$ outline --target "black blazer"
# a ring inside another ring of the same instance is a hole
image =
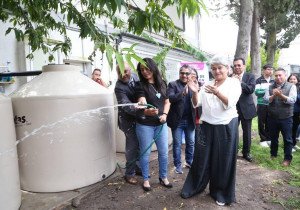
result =
[[[124,104],[137,102],[137,98],[135,96],[135,86],[139,80],[139,79],[136,74],[132,73],[131,76],[131,81],[128,83],[124,83],[123,81],[119,80],[117,82],[114,90],[118,104]],[[118,107],[118,125],[121,130],[125,130],[129,127],[132,126],[132,123],[135,123],[136,117],[136,110],[134,106],[126,106],[122,107]]]
[[[255,78],[255,77],[253,74],[245,72],[242,79],[241,85],[242,89],[242,93],[238,101],[237,106],[237,107],[239,114],[242,114],[245,119],[251,119],[255,117],[256,115],[256,109],[252,95],[253,91],[254,93],[256,83]]]
[[[185,96],[181,95],[184,91],[184,85],[180,82],[179,78],[178,80],[171,82],[168,84],[167,93],[170,103],[171,103],[169,112],[167,118],[167,124],[170,128],[175,129],[178,125],[182,117],[184,110],[184,97],[190,97],[191,99],[191,90],[189,90],[188,94]],[[192,117],[194,125],[195,127],[195,108],[193,108],[191,103]]]

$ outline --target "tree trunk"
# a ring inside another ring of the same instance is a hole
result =
[[[251,56],[251,71],[255,76],[257,79],[260,75],[261,77],[261,63],[260,44],[260,30],[259,32],[260,26],[260,17],[258,1],[256,0],[254,0],[254,7],[252,24],[251,35],[250,58]]]
[[[277,39],[276,38],[276,30],[274,26],[274,30],[271,30],[267,32],[267,39],[266,43],[267,53],[267,63],[271,64],[272,65],[273,65],[275,60],[276,46]]]
[[[266,24],[265,28],[266,38],[266,43],[267,59],[267,63],[271,64],[272,65],[274,64],[276,48],[277,48],[276,43],[277,45],[276,32],[276,15],[277,15],[273,8],[265,12],[266,18]]]
[[[240,4],[239,23],[239,27],[237,43],[235,55],[235,57],[240,57],[245,59],[246,61],[247,57],[249,48],[250,39],[250,36],[252,24],[253,9],[254,5],[253,4],[253,0],[240,0]]]

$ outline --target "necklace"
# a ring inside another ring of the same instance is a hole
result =
[[[153,84],[150,83],[151,88],[152,87],[156,94],[155,94],[158,99],[159,97],[160,99],[161,95],[154,87]]]

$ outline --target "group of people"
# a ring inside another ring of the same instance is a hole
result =
[[[214,56],[210,62],[211,72],[214,78],[203,86],[198,81],[197,71],[188,65],[183,65],[179,70],[179,79],[168,84],[164,81],[156,63],[150,58],[144,58],[142,63],[138,63],[137,68],[138,75],[132,72],[129,66],[126,62],[123,73],[117,65],[118,80],[115,87],[115,93],[118,103],[124,105],[118,108],[118,126],[124,132],[126,139],[126,146],[125,151],[126,163],[125,180],[131,184],[138,184],[135,175],[141,174],[143,178],[143,191],[151,191],[149,171],[149,159],[151,151],[151,145],[155,142],[158,152],[159,174],[159,182],[163,187],[172,188],[172,184],[168,179],[168,130],[167,126],[171,128],[173,141],[173,158],[176,174],[183,174],[182,165],[190,169],[182,189],[181,196],[187,198],[203,191],[209,183],[210,194],[219,206],[235,202],[235,184],[236,162],[239,135],[238,130],[239,123],[241,123],[243,132],[243,144],[242,153],[244,159],[251,162],[252,158],[250,153],[251,141],[251,128],[252,120],[257,114],[259,121],[259,134],[263,141],[271,140],[271,158],[277,157],[279,131],[283,134],[285,155],[283,165],[289,165],[292,158],[291,151],[293,146],[292,135],[293,113],[297,110],[299,119],[300,108],[293,110],[297,95],[296,86],[284,80],[284,70],[280,69],[275,71],[275,80],[271,80],[271,75],[264,71],[271,66],[264,66],[263,76],[256,81],[253,74],[245,72],[245,60],[241,58],[235,58],[233,62],[234,69],[233,74],[229,75],[230,65],[227,58],[220,56]],[[185,164],[181,160],[181,148],[183,133],[185,138]],[[252,95],[254,91],[258,98],[257,113]],[[138,106],[125,105],[137,102]],[[267,129],[270,125],[273,129]],[[271,86],[263,85],[265,83]]]
[[[298,76],[295,74],[291,74],[287,79],[286,71],[282,68],[276,69],[274,73],[274,80],[272,77],[273,67],[267,63],[263,68],[262,76],[256,80],[256,85],[255,94],[257,97],[257,104],[258,126],[260,141],[260,145],[264,147],[270,147],[271,159],[277,158],[279,133],[281,132],[283,138],[284,148],[284,159],[282,165],[285,166],[290,166],[292,159],[292,151],[296,149],[300,149],[296,144],[297,142],[297,131],[299,124],[300,103],[299,80]]]

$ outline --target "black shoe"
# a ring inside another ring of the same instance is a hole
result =
[[[135,171],[135,175],[140,176],[142,176],[142,171],[139,169],[140,170],[136,169]]]
[[[248,155],[243,155],[243,158],[249,162],[252,162],[253,160],[253,159],[250,154],[246,154]]]
[[[167,188],[172,188],[173,186],[171,183],[165,184],[163,180],[160,178],[159,177],[159,181],[161,185]]]
[[[147,192],[151,191],[151,187],[145,187],[143,184],[142,186],[143,190],[146,192]]]

